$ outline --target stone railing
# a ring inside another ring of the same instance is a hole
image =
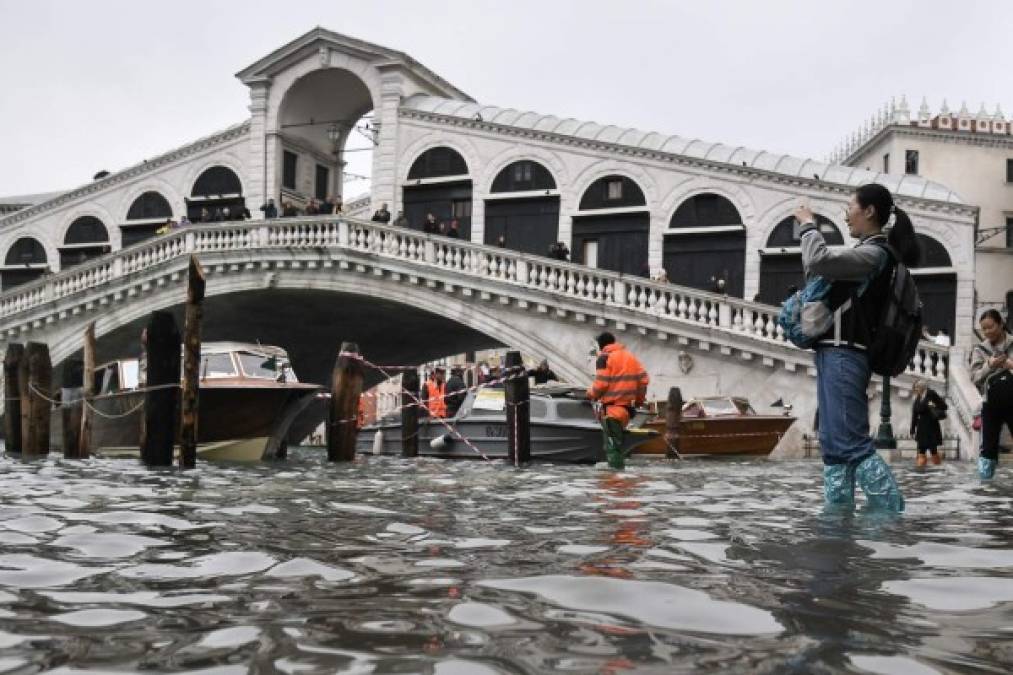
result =
[[[118,278],[194,253],[284,249],[332,249],[352,251],[430,268],[452,271],[455,277],[495,281],[515,287],[623,311],[639,319],[654,322],[661,331],[667,323],[709,328],[714,335],[739,336],[793,349],[776,322],[778,308],[736,298],[498,248],[345,217],[324,216],[312,218],[260,220],[209,226],[191,226],[147,241],[22,286],[0,295],[0,324],[19,313],[108,284]],[[923,341],[906,374],[935,381],[946,381],[949,360],[948,349]]]

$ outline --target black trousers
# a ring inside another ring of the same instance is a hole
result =
[[[1001,405],[1006,402],[993,402],[989,400],[982,405],[981,456],[998,461],[999,441],[1003,425],[1013,434],[1013,405]]]

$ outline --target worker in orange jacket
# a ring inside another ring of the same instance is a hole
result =
[[[445,369],[437,366],[431,378],[427,380],[424,386],[424,396],[423,403],[428,409],[430,416],[437,418],[445,418],[447,414],[445,373]]]
[[[597,359],[595,380],[586,395],[590,400],[600,402],[603,407],[602,424],[605,454],[610,467],[614,469],[623,469],[625,458],[622,451],[623,433],[631,418],[634,408],[645,403],[649,378],[641,362],[615,340],[614,334],[603,332],[596,339],[600,351]]]

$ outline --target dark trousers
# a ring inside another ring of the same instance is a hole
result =
[[[1013,405],[1003,405],[999,402],[985,401],[982,407],[981,456],[998,461],[999,441],[1003,425],[1013,434]]]

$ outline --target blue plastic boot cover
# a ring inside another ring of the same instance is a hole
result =
[[[904,510],[905,503],[897,483],[888,465],[878,454],[873,454],[858,464],[855,470],[856,481],[865,493],[869,508],[899,512]]]
[[[824,492],[826,503],[834,505],[854,505],[854,498],[855,477],[853,468],[846,464],[824,465]]]
[[[981,456],[979,456],[977,461],[978,471],[981,479],[990,479],[994,477],[998,462],[995,460]]]

